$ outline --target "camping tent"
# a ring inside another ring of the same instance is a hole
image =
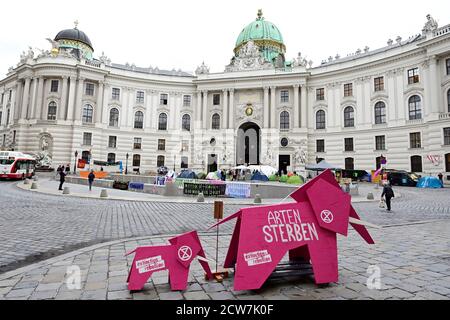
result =
[[[304,183],[304,181],[303,177],[297,175],[294,175],[289,177],[288,178],[287,182],[288,184],[299,185]]]
[[[257,171],[252,175],[251,180],[262,181],[269,181],[269,178],[265,175],[258,171]]]
[[[211,172],[206,176],[206,180],[220,180],[219,176],[218,176],[217,172]]]
[[[333,170],[340,170],[340,168],[329,163],[324,160],[323,160],[317,164],[310,164],[306,166],[306,170],[317,171],[324,171],[328,169]]]
[[[251,165],[247,168],[252,172],[255,170],[260,171],[260,172],[268,177],[272,175],[277,173],[279,171],[274,168],[270,166],[266,165]]]
[[[424,177],[420,178],[416,186],[419,188],[441,188],[443,187],[439,179],[435,177],[429,176]]]
[[[197,179],[197,176],[193,171],[189,170],[185,170],[183,171],[182,171],[178,177],[178,178],[187,179]]]

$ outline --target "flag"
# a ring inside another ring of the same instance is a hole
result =
[[[382,169],[382,167],[379,168],[379,169],[375,171],[374,176],[375,177],[377,177],[380,173]]]

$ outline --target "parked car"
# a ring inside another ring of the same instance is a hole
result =
[[[416,186],[418,181],[419,181],[420,176],[414,173],[410,173],[405,171],[389,171],[387,172],[388,176],[388,180],[391,185],[406,186],[411,186],[415,187]]]
[[[169,171],[167,167],[165,166],[160,166],[162,167],[158,167],[157,172],[160,175],[166,175],[168,172]]]

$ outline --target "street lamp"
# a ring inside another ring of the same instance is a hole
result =
[[[76,150],[74,154],[75,156],[74,170],[73,171],[75,176],[76,174],[76,167],[77,163],[78,151]]]
[[[176,155],[174,155],[174,165],[173,169],[174,173],[176,168],[175,167],[176,159]]]
[[[129,155],[127,152],[126,157],[126,167],[125,174],[129,173],[128,172],[128,167],[127,169]]]

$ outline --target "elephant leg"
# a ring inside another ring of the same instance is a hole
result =
[[[188,287],[187,286],[189,271],[189,267],[186,268],[180,265],[169,269],[169,280],[172,291],[180,290],[184,290]]]
[[[131,291],[135,291],[142,290],[142,289],[149,279],[153,273],[154,272],[148,272],[141,274],[138,273],[138,270],[135,270],[131,269],[128,278],[128,289]]]
[[[324,284],[338,281],[338,263],[337,246],[336,237],[334,241],[320,242],[309,246],[309,251],[311,259],[311,263],[313,268],[315,281],[316,284]]]

